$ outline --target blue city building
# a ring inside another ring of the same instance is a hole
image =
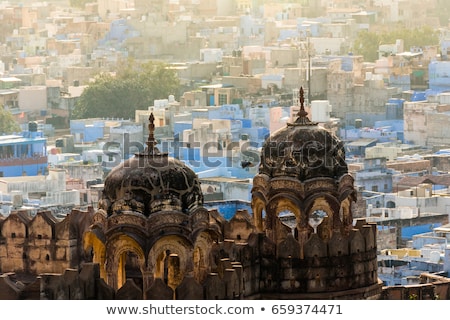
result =
[[[403,107],[405,100],[403,99],[396,98],[392,98],[388,100],[389,101],[385,104],[386,108],[386,119],[389,120],[399,119],[403,120]]]
[[[432,61],[429,65],[429,88],[434,91],[441,92],[450,90],[450,61]]]
[[[133,28],[133,27],[129,25],[126,19],[119,19],[111,22],[110,31],[104,35],[106,36],[98,41],[99,46],[109,47],[110,48],[121,49],[124,44],[125,44],[126,40],[132,38],[136,37],[141,34]]]
[[[174,127],[175,138],[174,143],[168,150],[170,154],[184,162],[195,172],[200,176],[212,177],[221,175],[227,177],[250,178],[255,174],[254,170],[259,163],[259,155],[258,150],[262,145],[269,133],[268,126],[253,126],[253,119],[248,118],[239,104],[226,104],[216,107],[199,108],[192,110],[192,121],[175,122]]]
[[[37,123],[31,122],[27,130],[19,134],[15,134],[0,136],[0,177],[11,177],[27,175],[28,176],[33,176],[46,173],[48,167],[47,146],[47,138],[44,137],[43,132],[37,130]]]
[[[238,104],[225,104],[215,108],[209,108],[207,112],[207,118],[210,119],[242,119],[244,118],[244,114],[243,112]],[[206,113],[203,114],[206,115]]]
[[[104,137],[104,132],[105,120],[94,120],[92,121],[88,119],[86,120],[81,120],[70,120],[70,134],[74,135],[74,139],[75,143],[92,143]]]
[[[450,44],[450,39],[443,39],[440,41],[441,51],[441,56],[443,60],[449,60]]]

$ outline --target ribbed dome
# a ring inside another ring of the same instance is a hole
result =
[[[280,129],[271,134],[264,144],[261,151],[261,160],[259,168],[259,173],[268,175],[269,177],[286,176],[295,177],[301,181],[307,180],[312,178],[321,177],[339,178],[348,172],[347,165],[345,161],[345,150],[341,141],[331,132],[315,123],[311,122],[307,117],[307,113],[304,109],[303,89],[300,89],[300,97],[301,107],[296,121],[292,123],[288,123],[286,127]]]
[[[155,147],[156,143],[153,137],[153,113],[150,117],[148,146],[146,151],[138,154],[115,167],[105,179],[101,205],[108,215],[125,211],[134,211],[148,216],[153,213],[161,211],[179,211],[187,213],[192,209],[203,204],[203,198],[197,174],[181,161],[170,157],[166,154],[161,152]]]

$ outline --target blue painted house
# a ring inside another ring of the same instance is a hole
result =
[[[45,138],[43,132],[37,130],[37,123],[31,122],[27,130],[19,134],[4,135],[0,137],[0,177],[13,177],[26,175],[29,176],[33,176],[46,173],[48,165],[47,148],[47,138]]]

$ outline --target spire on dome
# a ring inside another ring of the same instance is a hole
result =
[[[308,114],[305,109],[304,104],[304,92],[303,87],[300,87],[299,94],[300,109],[296,116],[298,116],[296,120],[292,123],[288,123],[288,125],[295,126],[306,126],[317,125],[317,123],[315,122],[311,122],[307,116]]]
[[[156,146],[157,144],[156,138],[155,140],[154,135],[154,129],[155,131],[154,118],[155,120],[153,113],[151,113],[149,117],[149,122],[148,126],[149,134],[147,142],[146,141],[147,146],[147,150],[146,150],[148,155],[156,155],[160,154],[160,152]]]

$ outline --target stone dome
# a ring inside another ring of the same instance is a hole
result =
[[[303,90],[300,88],[300,99],[301,105],[298,117],[293,123],[288,123],[287,126],[273,132],[265,142],[261,151],[261,160],[259,168],[259,173],[264,174],[270,177],[285,176],[295,177],[301,181],[319,177],[328,177],[337,179],[348,172],[347,165],[345,161],[345,150],[342,142],[331,132],[308,119],[304,106]]]
[[[123,162],[111,170],[105,180],[102,198],[99,204],[99,208],[104,209],[108,216],[125,211],[131,211],[140,213],[146,216],[161,211],[179,211],[186,213],[199,206],[203,205],[203,198],[197,174],[180,160],[170,157],[166,153],[162,153],[155,147],[156,142],[153,136],[154,129],[153,114],[150,115],[149,136],[146,150]]]

